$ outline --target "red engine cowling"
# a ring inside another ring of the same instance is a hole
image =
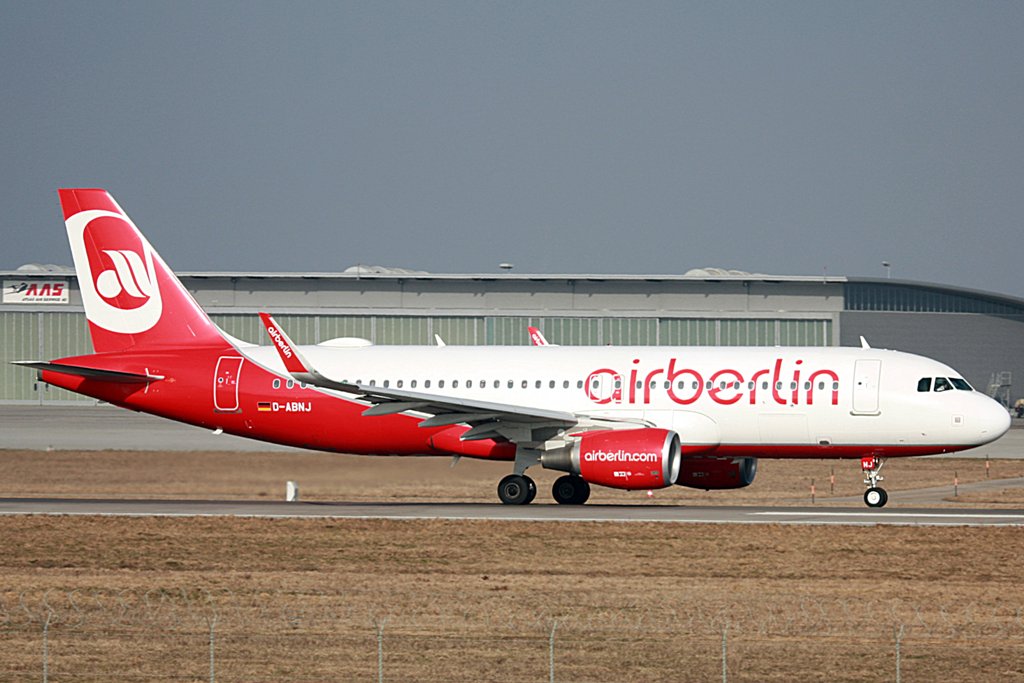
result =
[[[673,431],[655,428],[585,432],[571,448],[541,455],[542,467],[578,474],[588,482],[614,488],[632,490],[662,488],[674,484],[679,474],[681,457],[679,436]]]
[[[752,457],[729,457],[694,456],[682,458],[681,471],[676,483],[682,486],[707,490],[733,489],[746,487],[752,483],[756,475],[757,459]]]

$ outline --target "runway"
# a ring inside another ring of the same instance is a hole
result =
[[[431,504],[381,503],[160,500],[137,500],[0,498],[0,515],[83,515],[137,517],[239,517],[262,518],[528,521],[535,522],[646,522],[715,524],[862,525],[941,526],[1024,526],[1024,511],[993,509],[954,510],[939,508],[872,510],[865,508],[670,506],[645,506],[599,505],[569,506],[542,504],[515,507],[498,504],[469,504],[435,503]]]

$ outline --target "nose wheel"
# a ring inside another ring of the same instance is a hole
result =
[[[884,463],[881,458],[874,456],[866,456],[861,459],[862,470],[865,476],[864,484],[869,487],[864,494],[864,502],[869,507],[876,508],[880,508],[885,506],[888,500],[887,492],[876,484],[884,479],[879,473]]]

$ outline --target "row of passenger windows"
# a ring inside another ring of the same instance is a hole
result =
[[[955,377],[951,378],[937,377],[939,378],[921,378],[918,383],[918,392],[927,392],[932,391],[939,392],[953,390],[973,391],[971,385],[964,379]]]
[[[487,388],[488,380],[466,380],[461,386],[468,389],[477,386],[482,389]],[[729,382],[721,381],[718,385],[718,389],[739,389],[743,387],[740,381]],[[548,389],[554,389],[559,385],[556,380],[547,380]],[[432,389],[432,380],[423,380],[422,389]],[[460,388],[460,379],[450,381],[450,388],[455,389]],[[685,390],[688,382],[678,381],[675,387],[679,390]],[[446,389],[446,380],[438,380],[435,385],[439,389]],[[405,388],[405,381],[400,379],[394,382],[395,388]],[[418,380],[410,380],[407,388],[414,389],[418,388]],[[273,379],[273,389],[281,389],[281,379]],[[545,382],[541,380],[536,380],[532,383],[536,389],[542,388]],[[563,380],[560,385],[564,389],[569,389],[571,384],[570,380]],[[523,389],[529,388],[530,380],[522,380],[519,385]],[[509,389],[515,388],[516,382],[508,379],[505,386]],[[690,389],[697,390],[701,384],[693,380],[690,384]],[[596,379],[592,381],[592,389],[600,389],[600,381]],[[493,380],[493,389],[501,388],[502,380]],[[584,380],[576,380],[576,389],[584,389]],[[380,384],[385,388],[391,388],[391,380],[386,379]],[[714,384],[708,380],[704,385],[707,390],[714,389]],[[651,380],[648,387],[654,389],[658,387],[659,382]],[[668,390],[671,386],[671,381],[662,381],[662,387]],[[755,387],[755,383],[751,381],[746,383],[746,388],[752,391]],[[812,386],[811,382],[804,381],[803,390],[810,390]],[[789,382],[789,389],[794,390],[798,388],[798,382]],[[621,389],[622,381],[617,379],[614,383],[614,389]],[[824,390],[827,383],[819,381],[816,386],[820,390]],[[761,382],[761,390],[769,390],[769,382]],[[784,382],[777,382],[775,387],[778,391],[784,389]],[[291,389],[296,383],[287,379],[286,388]],[[377,379],[369,379],[368,386],[377,386]],[[636,381],[636,389],[641,389],[645,386],[642,381]],[[839,386],[838,382],[832,382],[831,390],[838,390]],[[362,379],[357,379],[355,384],[363,384]],[[303,383],[299,383],[301,389],[307,386]]]

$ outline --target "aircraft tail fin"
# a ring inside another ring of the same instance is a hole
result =
[[[83,303],[88,321],[94,348],[97,353],[166,346],[222,345],[227,343],[221,333],[109,193],[101,189],[60,189],[59,194]]]

